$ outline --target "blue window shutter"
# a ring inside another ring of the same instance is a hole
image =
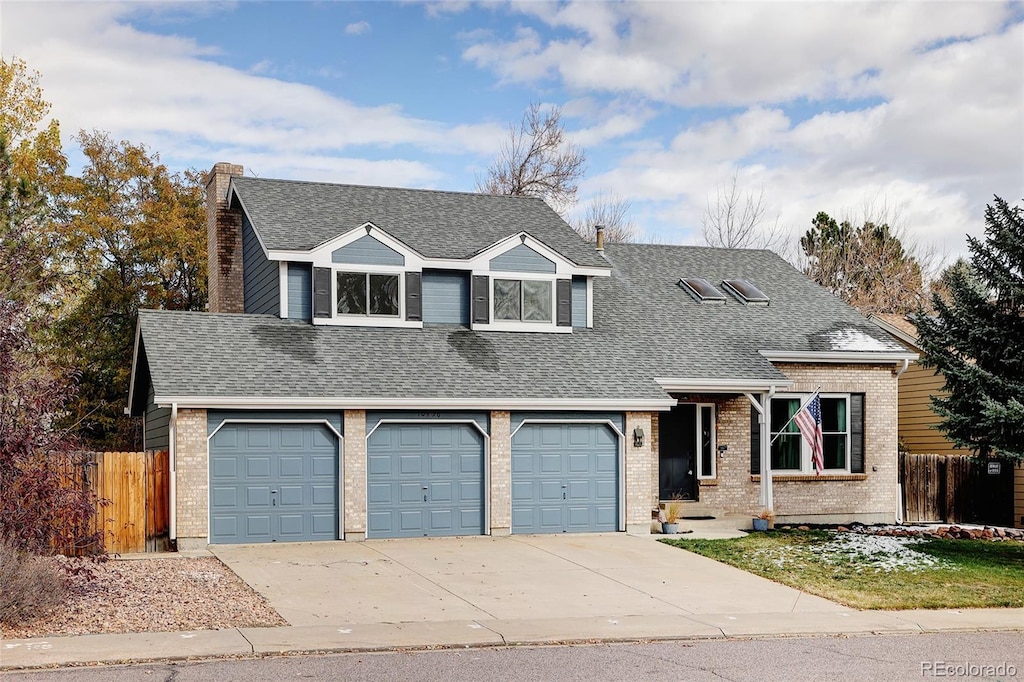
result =
[[[332,317],[331,303],[331,274],[332,272],[330,268],[313,268],[313,301],[314,317],[321,318],[328,318]]]
[[[557,326],[572,327],[572,281],[569,279],[558,279],[556,282],[556,316]]]
[[[473,276],[472,289],[472,322],[477,323],[486,324],[490,322],[489,313],[490,304],[489,297],[489,276]]]
[[[852,473],[865,473],[864,454],[864,394],[851,394],[849,407],[851,442],[850,460]]]
[[[405,295],[406,315],[406,319],[412,321],[422,321],[422,289],[421,274],[416,272],[406,272],[406,290]]]

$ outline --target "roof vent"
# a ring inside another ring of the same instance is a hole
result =
[[[699,303],[725,303],[726,297],[705,278],[699,278],[691,277],[689,278],[682,278],[678,281],[678,285],[686,291]]]
[[[723,286],[726,290],[740,301],[748,305],[768,305],[770,300],[768,296],[746,279],[727,279],[722,282]]]

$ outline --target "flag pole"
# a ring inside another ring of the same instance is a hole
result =
[[[793,421],[807,406],[814,398],[816,396],[820,395],[821,386],[818,386],[812,394],[802,403],[798,409],[790,418],[782,428],[776,433],[775,437],[771,439],[769,445],[773,444],[777,438],[785,433],[787,428]]]

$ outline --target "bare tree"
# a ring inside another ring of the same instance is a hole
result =
[[[730,182],[726,185],[718,184],[713,200],[710,196],[701,218],[702,235],[705,244],[712,247],[772,249],[780,253],[788,249],[787,235],[780,225],[778,217],[771,223],[766,221],[767,203],[763,186],[757,193],[743,190],[739,185],[738,172],[734,172]]]
[[[509,138],[503,142],[499,152],[488,168],[486,178],[477,182],[477,190],[485,193],[515,196],[536,196],[542,198],[561,213],[575,202],[578,183],[585,170],[585,154],[582,149],[565,140],[560,108],[542,109],[538,103],[532,103],[518,124],[509,124]]]
[[[589,202],[583,215],[569,222],[573,228],[587,241],[596,241],[596,226],[604,226],[605,243],[637,242],[640,236],[640,228],[627,216],[631,205],[630,201],[610,192],[601,192]]]

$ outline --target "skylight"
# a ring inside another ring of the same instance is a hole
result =
[[[769,297],[749,281],[744,279],[727,279],[723,281],[723,287],[741,301],[747,304],[756,304],[767,305],[769,302]]]
[[[681,278],[678,283],[686,291],[699,303],[724,303],[726,299],[724,295],[705,278],[689,277],[691,278]]]

